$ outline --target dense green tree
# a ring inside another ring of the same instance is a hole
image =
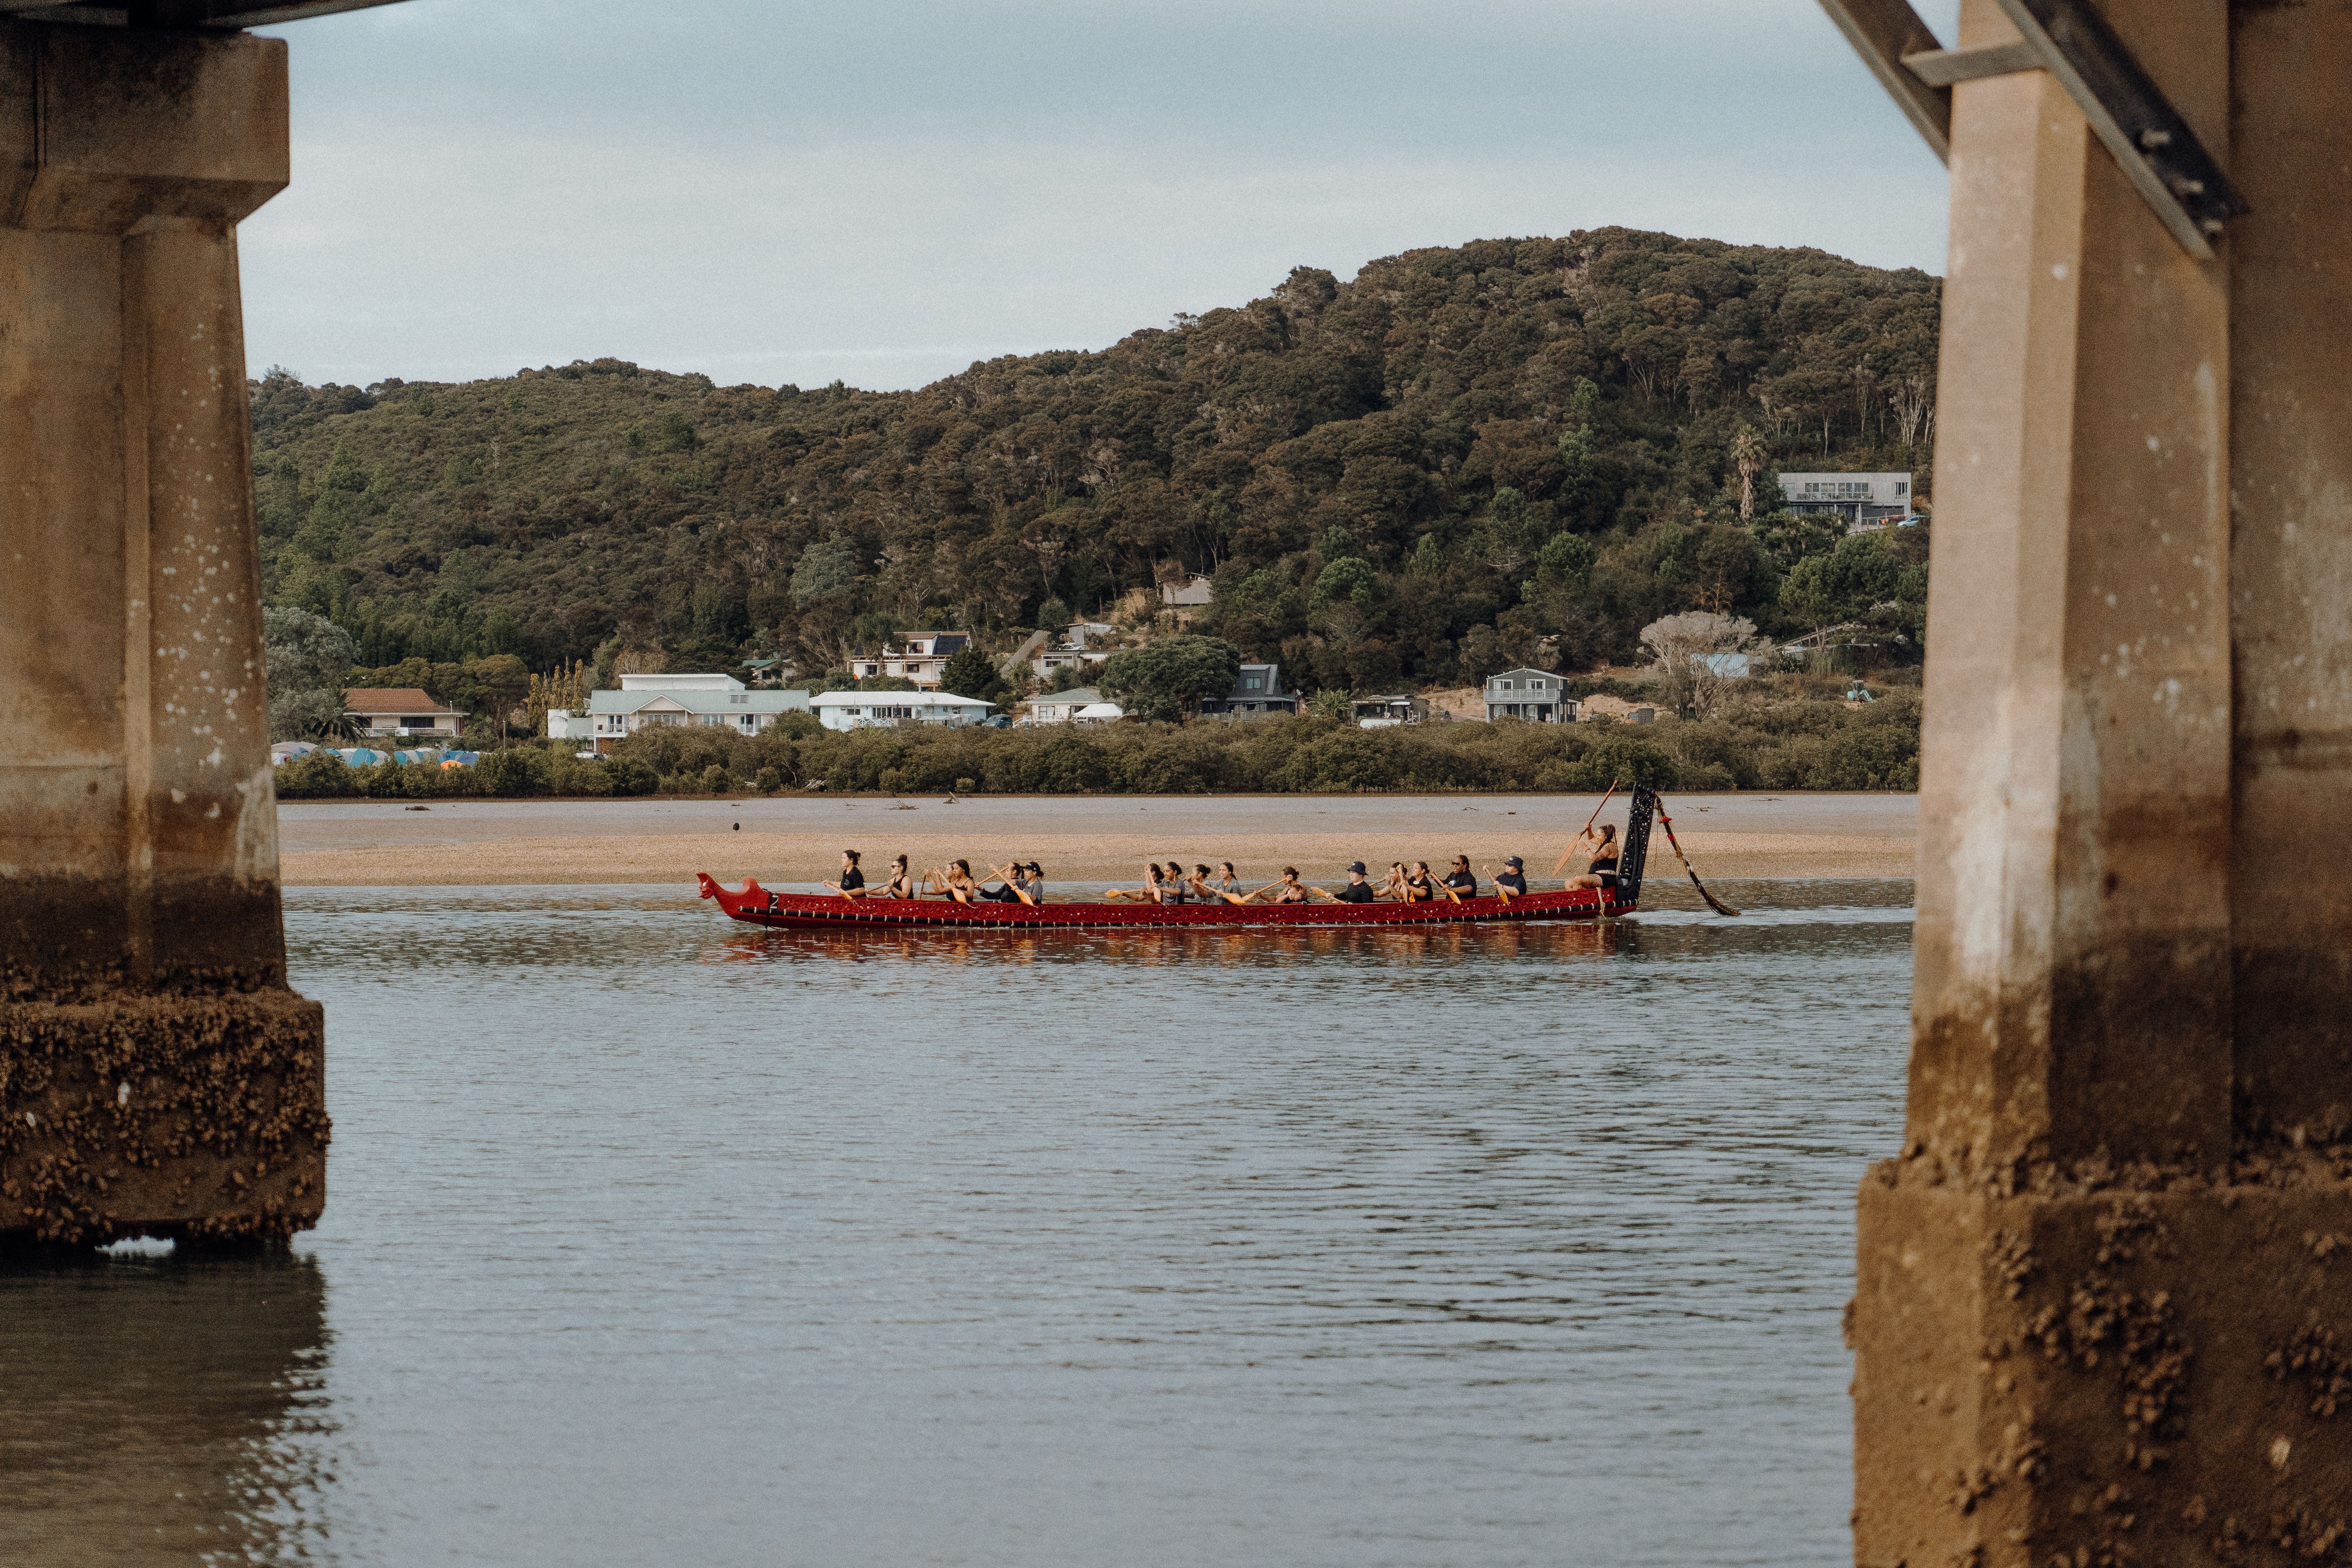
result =
[[[1782,584],[1780,597],[1783,608],[1794,619],[1812,628],[1864,619],[1877,605],[1893,599],[1903,576],[1903,567],[1883,539],[1876,534],[1858,534],[1843,539],[1832,551],[1807,557],[1794,564]]]
[[[1193,715],[1204,700],[1228,695],[1238,679],[1242,659],[1238,649],[1223,639],[1197,636],[1176,636],[1158,639],[1141,647],[1120,651],[1105,663],[1096,685],[1132,712],[1150,719],[1171,720]]]
[[[837,534],[827,540],[809,545],[802,553],[792,577],[793,604],[803,608],[851,592],[860,578],[859,563],[855,547],[845,536]]]
[[[353,637],[331,621],[299,607],[266,607],[262,613],[270,740],[278,741],[320,738],[340,728],[343,710],[345,680],[358,650]]]
[[[941,672],[941,687],[950,694],[975,699],[987,697],[1000,689],[1002,683],[994,662],[976,645],[969,644],[947,659]]]

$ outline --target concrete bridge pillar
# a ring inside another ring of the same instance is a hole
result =
[[[236,225],[288,183],[286,49],[276,40],[86,26],[0,23],[0,1235],[79,1241],[136,1232],[226,1237],[281,1234],[313,1224],[322,1204],[325,1147],[321,1010],[287,990],[268,737]]]
[[[1906,1147],[1864,1183],[1856,1305],[1856,1562],[1868,1565],[2289,1563],[2352,1555],[2352,161],[2334,131],[2352,110],[2352,3],[2233,6],[2225,0],[2101,0],[2098,7],[2252,203],[2207,264],[2178,247],[2053,79],[2037,71],[1960,84],[1952,123],[1953,237],[1944,331],[1912,1056]],[[1965,0],[1963,45],[2014,39],[1995,0]]]

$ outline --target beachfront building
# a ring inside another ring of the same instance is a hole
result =
[[[1538,722],[1575,722],[1579,705],[1576,700],[1566,697],[1559,675],[1530,667],[1504,671],[1489,678],[1485,684],[1485,701],[1488,721],[1507,717]]]
[[[1430,716],[1431,710],[1428,704],[1409,695],[1357,698],[1352,704],[1353,715],[1359,726],[1365,729],[1377,729],[1420,722]]]
[[[993,706],[986,701],[939,691],[917,692],[834,691],[819,694],[809,703],[824,728],[839,731],[919,724],[963,727],[982,722]]]
[[[649,725],[704,725],[727,728],[746,735],[760,732],[783,712],[811,710],[811,695],[805,690],[751,690],[730,675],[713,673],[624,674],[619,691],[601,690],[590,693],[587,737],[599,753],[608,752],[620,739]],[[564,738],[572,738],[572,716],[568,710],[550,710],[550,734],[557,735],[556,715],[564,714]]]
[[[970,644],[969,634],[931,631],[913,633],[896,645],[885,644],[877,652],[855,654],[850,662],[850,673],[856,679],[891,678],[908,679],[919,689],[929,690],[940,687],[947,660]]]
[[[1788,510],[1802,514],[1833,515],[1844,521],[1850,531],[1894,524],[1911,515],[1913,510],[1912,474],[1907,472],[1860,473],[1783,473],[1780,477]]]
[[[1233,689],[1224,698],[1204,700],[1200,710],[1205,716],[1236,718],[1297,713],[1299,707],[1299,694],[1284,690],[1278,664],[1244,664],[1241,666]]]
[[[459,734],[466,713],[445,706],[419,689],[353,689],[344,692],[344,717],[359,733],[368,736],[427,735],[455,737]]]
[[[1032,724],[1052,724],[1067,722],[1076,718],[1082,710],[1105,700],[1097,689],[1090,686],[1058,692],[1039,694],[1020,703],[1021,722]]]

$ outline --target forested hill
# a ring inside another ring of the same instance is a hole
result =
[[[1107,350],[1000,358],[910,393],[733,386],[602,359],[478,383],[311,387],[277,369],[252,388],[262,544],[270,600],[329,613],[359,638],[361,665],[511,651],[540,668],[618,644],[707,668],[766,647],[825,670],[857,639],[929,623],[1003,632],[1097,609],[1129,590],[1198,570],[1216,576],[1212,627],[1317,688],[1446,681],[1529,658],[1572,667],[1630,651],[1646,620],[1688,607],[1732,609],[1778,631],[1908,605],[1925,581],[1899,542],[1854,550],[1777,511],[1776,468],[1928,468],[1939,282],[1923,272],[1874,270],[1815,250],[1759,248],[1610,229],[1412,252],[1370,264],[1350,282],[1303,267],[1262,300],[1136,332]],[[1757,499],[1751,526],[1741,526],[1741,428]]]

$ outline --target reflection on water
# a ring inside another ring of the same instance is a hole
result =
[[[6,1278],[9,1480],[37,1504],[0,1523],[57,1561],[568,1563],[1210,1564],[1818,1563],[1845,1552],[1847,1362],[1836,1329],[1851,1276],[1851,1196],[1862,1165],[1897,1138],[1908,962],[1907,884],[1746,884],[1731,893],[1753,915],[1721,921],[1670,889],[1664,908],[1624,922],[1407,931],[782,933],[731,925],[692,897],[641,889],[297,890],[288,900],[297,983],[330,1005],[330,1103],[338,1121],[327,1220],[289,1265],[127,1260]]]
[[[161,1562],[297,1561],[315,1540],[314,1510],[331,1479],[320,1471],[324,1293],[318,1267],[307,1259],[280,1258],[214,1262],[130,1256],[56,1268],[6,1266],[0,1279],[0,1468],[6,1502],[0,1510],[0,1563],[62,1568]]]

